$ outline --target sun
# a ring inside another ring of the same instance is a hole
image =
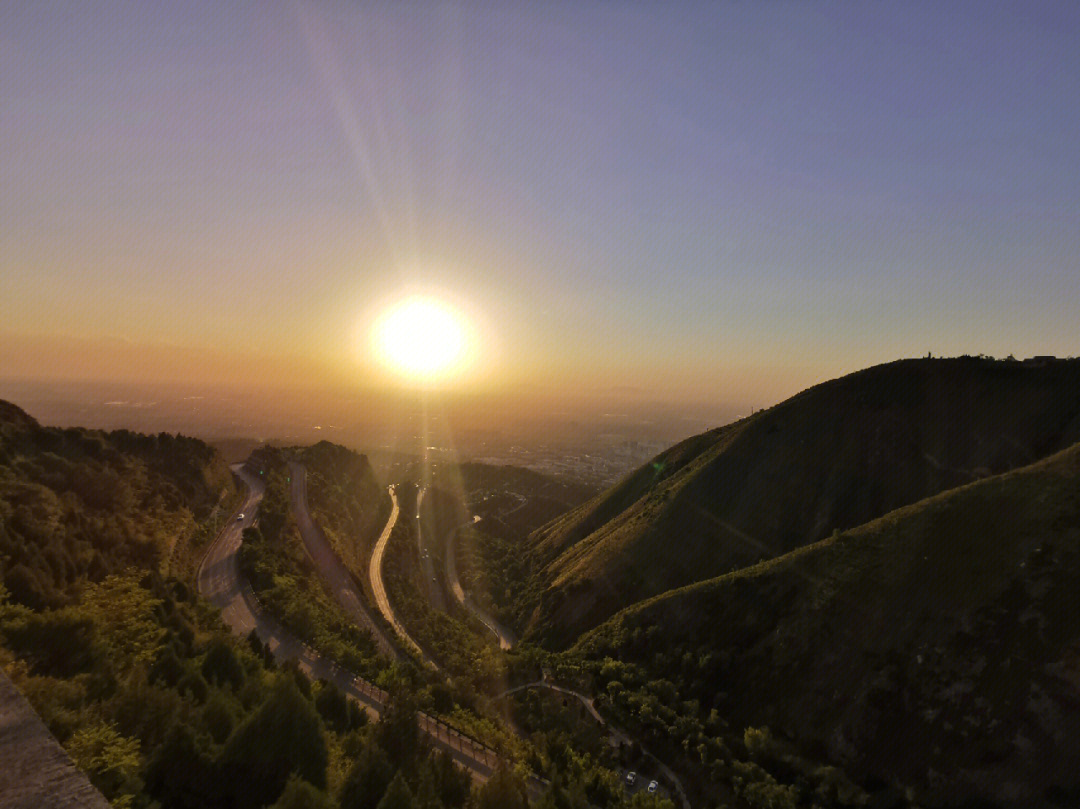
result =
[[[376,320],[374,331],[376,353],[382,362],[402,375],[421,380],[433,380],[452,372],[462,360],[466,352],[468,340],[467,324],[463,316],[449,305],[436,299],[413,297],[392,306]]]

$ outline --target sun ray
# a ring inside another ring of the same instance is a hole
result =
[[[396,372],[413,379],[428,382],[447,375],[460,367],[468,350],[469,337],[464,318],[452,308],[438,300],[427,298],[410,298],[391,308],[376,320],[374,331],[375,348],[379,359]]]

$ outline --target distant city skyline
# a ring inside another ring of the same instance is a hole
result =
[[[585,396],[766,406],[826,378],[904,356],[1080,354],[1075,304],[1080,297],[1080,6],[1074,3],[552,3],[509,7],[490,3],[0,4],[0,377],[143,380],[386,391],[400,384],[371,358],[370,324],[390,305],[415,291],[444,298],[470,318],[478,353],[469,372],[445,384],[458,393],[573,391]]]

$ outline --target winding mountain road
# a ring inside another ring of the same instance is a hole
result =
[[[369,574],[372,588],[379,611],[399,636],[426,664],[438,670],[437,664],[423,650],[420,646],[409,634],[394,612],[387,594],[382,572],[383,561],[388,542],[399,515],[400,511],[395,489],[392,484],[389,489],[393,505],[391,515],[372,552],[369,568]]]
[[[596,709],[594,699],[576,691],[544,681],[535,681],[511,688],[501,693],[499,697],[504,697],[520,691],[537,688],[550,690],[574,697],[581,702],[593,718],[601,725],[607,727],[611,736],[616,743],[630,743],[632,739],[624,733],[608,723]]]
[[[239,465],[234,465],[232,470],[246,484],[248,492],[238,518],[229,521],[211,545],[197,572],[197,585],[200,593],[221,610],[223,620],[238,635],[247,636],[253,629],[278,660],[293,660],[308,677],[332,682],[348,696],[357,701],[373,719],[377,719],[386,706],[390,695],[386,692],[330,661],[287,631],[263,610],[251,588],[240,578],[237,556],[242,540],[242,529],[254,524],[257,508],[264,494],[263,482]],[[478,781],[486,781],[494,772],[499,760],[495,752],[426,714],[419,713],[417,719],[419,727],[436,748],[445,750]],[[384,534],[388,534],[396,517],[396,500],[394,512]],[[540,789],[537,782],[530,785],[531,790]]]
[[[471,521],[448,531],[445,550],[445,570],[447,583],[456,600],[490,630],[496,635],[500,646],[503,650],[509,650],[515,645],[516,639],[512,631],[508,629],[482,609],[466,594],[461,584],[456,566],[455,547],[456,532],[461,528],[479,521],[477,516]]]
[[[399,660],[403,657],[398,649],[389,639],[367,610],[363,595],[349,570],[330,544],[322,530],[315,524],[310,515],[307,498],[307,471],[304,466],[293,461],[290,465],[290,506],[297,523],[306,549],[323,584],[344,611],[357,625],[371,633],[381,651],[392,659]]]
[[[221,609],[223,621],[240,634],[247,634],[256,627],[257,621],[246,599],[239,574],[237,555],[242,539],[242,530],[254,524],[257,507],[262,499],[265,489],[263,482],[243,468],[242,463],[231,466],[233,471],[246,485],[247,493],[237,519],[230,519],[223,528],[203,559],[197,573],[197,584],[199,592]]]

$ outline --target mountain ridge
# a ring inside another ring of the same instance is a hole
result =
[[[1080,447],[1080,442],[1036,463],[943,492],[787,554],[634,604],[580,638],[571,653],[598,661],[612,659],[645,667],[649,677],[680,683],[679,700],[697,700],[703,713],[715,708],[736,727],[764,726],[822,757],[839,763],[858,778],[912,784],[933,804],[970,800],[973,794],[1010,805],[1041,805],[1054,796],[1080,797],[1074,766],[1080,742],[1080,619],[1073,598],[1080,586]]]
[[[623,479],[618,485],[531,535],[532,551],[541,569],[541,593],[528,629],[532,637],[550,647],[561,648],[623,607],[665,591],[777,556],[941,491],[1030,463],[1080,439],[1080,360],[1060,360],[1036,365],[976,358],[903,360],[863,370],[813,387],[769,409],[682,442]]]

